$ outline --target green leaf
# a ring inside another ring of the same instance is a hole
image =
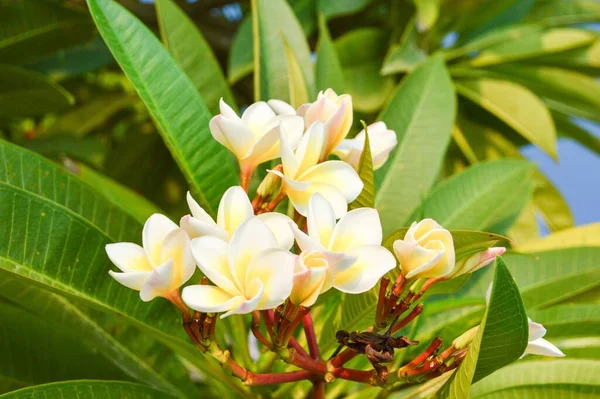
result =
[[[600,331],[600,307],[594,304],[567,304],[530,312],[528,313],[532,320],[543,325],[547,329],[547,333],[544,337],[553,341],[556,338],[596,336],[598,331]]]
[[[63,163],[66,169],[73,174],[77,176],[84,182],[93,187],[114,205],[120,208],[142,224],[154,213],[160,213],[160,209],[154,204],[130,189],[111,179],[80,163],[65,159]]]
[[[153,117],[166,144],[190,185],[192,193],[206,211],[213,214],[224,191],[237,183],[235,167],[228,151],[211,136],[208,125],[211,115],[193,84],[177,65],[150,30],[122,6],[112,0],[88,0],[90,10],[99,30],[111,51],[136,89]]]
[[[144,385],[125,382],[109,381],[92,381],[80,380],[78,381],[67,381],[48,384],[27,388],[1,395],[0,398],[5,399],[62,399],[66,398],[79,399],[109,399],[113,398],[146,399],[172,397],[164,392]]]
[[[440,396],[444,398],[464,398],[469,396],[469,390],[472,383],[476,382],[516,360],[524,353],[528,340],[528,320],[518,288],[503,260],[499,258],[497,262],[492,292],[487,310],[465,359],[448,382],[442,389]]]
[[[328,19],[339,17],[356,13],[362,10],[374,0],[351,0],[339,1],[317,0],[317,11],[321,13]]]
[[[575,141],[581,145],[599,155],[600,155],[600,139],[590,132],[572,121],[569,117],[561,113],[553,112],[552,114],[559,136],[565,137]]]
[[[197,88],[209,109],[214,114],[219,114],[219,99],[223,98],[228,104],[235,108],[235,101],[219,64],[212,50],[195,24],[172,0],[157,0],[155,4],[161,35],[163,42],[170,53]]]
[[[18,304],[21,308],[17,314],[7,302],[0,302],[0,310],[7,325],[11,326],[4,336],[16,340],[12,351],[8,351],[12,357],[13,371],[20,369],[19,374],[27,379],[27,385],[76,378],[101,378],[100,372],[110,371],[108,363],[120,369],[131,378],[171,393],[176,396],[184,396],[178,388],[155,371],[147,364],[109,334],[93,319],[63,297],[30,284],[1,270],[0,294],[5,300]],[[89,352],[81,354],[86,358],[90,358],[91,364],[77,358],[78,353],[85,349]],[[23,353],[24,351],[44,353],[43,359]],[[13,324],[8,320],[11,315],[16,317]],[[111,375],[103,378],[113,378],[118,374]],[[56,338],[50,334],[55,331]],[[47,350],[56,351],[54,355]]]
[[[418,36],[414,19],[411,19],[406,26],[399,43],[392,45],[389,50],[384,60],[381,70],[381,74],[385,75],[412,71],[420,63],[427,59],[427,53],[419,47],[417,42]]]
[[[573,247],[581,247],[585,246],[600,247],[600,222],[586,225],[574,227],[556,232],[544,237],[528,241],[516,247],[519,252],[535,252]]]
[[[506,81],[482,78],[483,79],[462,79],[454,82],[458,93],[493,114],[531,142],[539,147],[555,159],[557,158],[556,139],[556,133],[550,113],[546,107],[536,95],[520,85]],[[531,118],[531,115],[536,115],[536,118]]]
[[[292,99],[287,79],[289,66],[285,56],[285,45],[286,41],[296,58],[305,80],[310,94],[314,92],[314,77],[311,60],[310,50],[305,38],[303,30],[289,5],[283,0],[252,0],[254,49],[254,70],[255,100],[279,99],[288,102]]]
[[[365,123],[362,121],[365,132],[365,140],[362,153],[359,160],[358,171],[359,176],[364,185],[363,189],[358,197],[351,203],[348,205],[350,210],[363,207],[373,208],[375,204],[375,191],[373,171],[373,165],[368,129]]]
[[[128,378],[119,368],[81,342],[80,335],[66,328],[60,323],[44,320],[16,305],[0,299],[0,317],[2,321],[0,328],[0,349],[3,355],[0,361],[0,387],[8,382],[11,389],[68,379],[81,379],[90,378],[122,380]]]
[[[496,372],[493,378],[489,378],[473,386],[471,393],[472,398],[500,399],[509,398],[568,398],[575,399],[594,398],[600,396],[600,383],[597,377],[600,373],[600,361],[594,360],[585,360],[559,359],[561,360],[548,361],[544,360],[527,362],[520,362]]]
[[[421,31],[428,31],[431,29],[438,19],[440,11],[441,0],[414,0],[415,5],[417,10],[417,23]]]
[[[252,20],[250,16],[248,16],[242,21],[236,34],[233,39],[230,49],[228,63],[228,80],[230,84],[234,84],[254,71],[253,56],[253,31]]]
[[[533,170],[532,165],[525,161],[515,160],[501,160],[477,164],[439,184],[423,202],[418,210],[410,218],[415,221],[422,210],[423,217],[431,217],[447,229],[468,229],[487,230],[491,227],[507,219],[515,218],[520,214],[522,207],[515,207],[515,201],[528,200],[532,189],[532,181],[530,177]]]
[[[114,242],[139,242],[141,237],[141,225],[80,180],[57,165],[19,147],[0,141],[0,219],[7,222],[0,224],[0,268],[27,282],[82,301],[101,310],[126,316],[128,320],[187,357],[198,367],[217,376],[224,376],[223,372],[196,351],[181,327],[180,315],[169,302],[160,299],[147,303],[140,301],[138,293],[119,284],[106,274],[113,267],[104,252],[105,245]],[[218,381],[231,384],[234,389],[240,389],[231,380],[219,377]]]
[[[428,192],[437,177],[443,157],[450,141],[455,116],[456,100],[452,83],[442,61],[437,58],[433,58],[420,66],[403,80],[378,118],[386,123],[388,128],[396,131],[398,138],[398,146],[391,154],[386,164],[374,173],[377,188],[376,206],[380,213],[383,223],[384,234],[388,234],[406,222],[409,215],[416,208],[424,194]]]
[[[536,183],[533,195],[533,202],[537,211],[540,213],[545,223],[551,231],[557,231],[569,228],[575,225],[574,219],[567,202],[560,192],[548,178],[537,170],[534,176]]]
[[[596,40],[596,35],[590,32],[578,29],[564,28],[558,28],[545,31],[535,30],[517,40],[504,41],[487,48],[476,57],[468,62],[471,67],[483,67],[492,65],[512,62],[534,58],[551,53],[558,53],[582,47],[589,45]]]
[[[53,136],[43,136],[32,140],[16,141],[21,146],[51,159],[58,160],[66,156],[86,163],[92,165],[97,168],[103,167],[108,149],[106,142],[101,136],[95,136],[80,138],[68,135],[55,135]]]
[[[387,97],[393,90],[395,82],[392,76],[381,76],[380,71],[387,48],[387,42],[389,38],[389,33],[381,29],[368,27],[352,30],[337,38],[334,43],[335,49],[339,57],[344,75],[346,93],[351,94],[353,98],[353,106],[355,110],[369,113],[378,111],[383,105]]]
[[[67,91],[58,85],[46,79],[43,75],[14,66],[4,65],[0,65],[0,118],[13,118],[42,115],[48,113],[61,111],[73,105],[74,99]]]
[[[541,22],[547,26],[565,25],[574,23],[591,22],[600,20],[600,5],[597,1],[583,0],[572,0],[568,1],[554,0],[536,1],[525,21],[540,23]]]
[[[339,58],[337,54],[328,29],[325,18],[322,13],[319,16],[319,40],[317,50],[316,73],[316,88],[319,90],[325,90],[331,88],[338,93],[345,93],[345,84],[343,70]]]
[[[310,101],[310,97],[305,79],[297,58],[284,37],[284,43],[285,57],[287,64],[287,79],[290,99],[289,103],[295,108]]]
[[[19,0],[0,3],[0,49],[0,62],[20,64],[71,46],[88,41],[95,35],[94,27],[86,13],[76,11],[71,8],[61,7],[60,3],[36,0]]]
[[[596,75],[600,67],[600,40],[596,40],[592,45],[585,47],[559,53],[546,55],[535,59],[529,60],[529,63],[540,65],[547,65],[561,67],[565,69],[572,70],[591,75]]]

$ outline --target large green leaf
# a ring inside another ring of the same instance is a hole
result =
[[[596,40],[593,44],[589,46],[555,54],[551,54],[529,60],[527,62],[538,65],[547,65],[561,67],[569,70],[573,70],[587,74],[596,75],[600,67],[600,40]]]
[[[600,4],[593,0],[571,0],[567,1],[557,0],[544,0],[542,1],[536,1],[530,12],[526,17],[526,21],[538,23],[541,22],[545,25],[549,26],[558,25],[564,25],[576,23],[596,21],[600,20]]]
[[[98,364],[106,369],[107,362],[122,370],[131,378],[179,396],[183,396],[178,387],[164,378],[102,328],[98,322],[64,298],[31,284],[5,271],[0,271],[0,295],[6,300],[21,307],[17,324],[32,331],[25,336],[16,335],[24,340],[14,348],[22,352],[25,341],[34,348],[39,345],[43,347],[39,351],[45,353],[44,346],[52,350],[65,351],[71,356],[71,347],[74,343],[74,349],[86,348],[90,353],[83,355],[89,357],[94,356]],[[31,364],[32,358],[23,354],[11,353],[13,364],[21,368],[26,367],[32,370],[40,370],[27,377],[33,377],[35,383],[69,379],[79,376],[85,378],[79,371],[86,371],[88,367],[93,371],[93,367],[84,362],[85,369],[78,369],[80,362],[73,362],[76,372],[72,372],[70,359],[63,360],[62,356],[45,356],[44,363]],[[35,324],[45,324],[59,335],[66,337],[63,341],[51,339],[44,328],[37,330]],[[10,311],[10,305],[2,303],[0,310]],[[23,332],[12,327],[9,330],[10,335]],[[61,378],[54,378],[53,373],[58,370]],[[86,376],[90,378],[101,378],[93,373]],[[61,367],[54,368],[52,362],[60,363]],[[47,341],[56,341],[51,344]],[[101,366],[98,371],[103,371]],[[181,381],[176,382],[181,386]]]
[[[389,129],[395,130],[398,137],[398,146],[391,154],[387,163],[374,174],[377,187],[376,206],[382,217],[384,232],[386,234],[403,225],[412,211],[416,208],[423,196],[429,191],[437,176],[443,156],[450,141],[455,114],[456,100],[452,83],[442,61],[437,58],[433,58],[420,66],[403,80],[387,105],[378,118],[386,123]]]
[[[80,381],[67,381],[48,384],[27,388],[1,395],[0,398],[5,399],[62,399],[66,398],[79,399],[105,399],[118,398],[141,399],[166,398],[173,397],[163,391],[144,385],[124,382],[108,381],[78,380]]]
[[[422,203],[417,211],[412,215],[411,220],[417,220],[420,216],[433,218],[446,228],[451,229],[469,229],[486,230],[504,221],[516,218],[524,206],[518,206],[522,200],[528,200],[531,193],[532,185],[531,174],[533,170],[532,165],[525,161],[511,160],[498,160],[500,161],[485,162],[475,165],[463,172],[439,184]]]
[[[90,10],[99,30],[111,51],[145,103],[157,124],[166,144],[187,180],[195,197],[208,212],[214,212],[224,191],[237,183],[235,168],[228,151],[211,136],[208,125],[211,115],[201,97],[191,81],[180,69],[150,30],[122,6],[112,0],[88,0]]]
[[[285,48],[286,42],[296,58],[305,80],[309,93],[314,93],[314,75],[309,47],[306,41],[303,30],[289,5],[283,0],[252,0],[253,10],[252,19],[255,52],[254,57],[254,66],[255,70],[254,79],[256,100],[280,99],[289,102],[291,97],[287,76],[290,67],[285,55]]]
[[[470,345],[468,354],[455,373],[441,391],[441,398],[454,398],[458,399],[468,397],[471,384],[478,381],[499,369],[515,361],[523,354],[528,342],[528,320],[518,288],[503,260],[500,258],[497,262],[492,292],[487,310],[475,337]]]
[[[416,66],[427,58],[427,53],[419,47],[417,42],[418,34],[414,19],[411,19],[407,25],[398,43],[391,46],[384,60],[381,70],[381,74],[386,75],[395,73],[408,72],[413,70]]]
[[[554,341],[554,338],[575,337],[583,337],[596,336],[598,331],[600,331],[600,307],[594,304],[566,304],[535,311],[528,312],[529,316],[536,322],[541,323],[547,330],[546,338]]]
[[[354,109],[363,112],[376,112],[381,108],[389,94],[394,90],[394,79],[390,76],[381,76],[380,71],[383,60],[387,50],[387,44],[389,33],[382,29],[367,27],[353,30],[337,38],[334,43],[336,51],[338,55],[343,69],[346,92],[352,95]]]
[[[373,208],[375,204],[375,189],[373,171],[373,164],[370,143],[367,126],[363,123],[365,134],[365,139],[362,154],[361,154],[357,171],[361,180],[364,185],[360,194],[353,202],[349,204],[349,209],[354,209],[364,207]]]
[[[11,63],[22,63],[56,51],[91,39],[94,34],[94,28],[87,14],[69,8],[63,7],[57,2],[38,0],[17,0],[0,2],[0,62]]]
[[[565,115],[554,111],[552,115],[556,125],[557,132],[559,136],[566,137],[577,142],[600,156],[600,139],[590,132],[577,124]]]
[[[219,64],[212,50],[194,23],[172,0],[156,0],[155,5],[162,39],[166,47],[182,69],[194,84],[200,93],[213,114],[219,113],[219,99],[223,98],[228,104],[235,108],[235,101]]]
[[[70,106],[74,103],[74,98],[63,88],[47,79],[41,74],[29,71],[18,67],[5,65],[0,65],[0,118],[12,118],[32,116],[37,116],[52,112],[62,111]]]
[[[325,90],[331,88],[338,93],[345,93],[345,82],[342,67],[331,38],[324,15],[319,14],[319,40],[317,52],[316,71],[316,86],[317,90]]]
[[[180,324],[180,315],[169,302],[160,299],[147,303],[140,301],[138,293],[122,286],[109,277],[107,272],[113,267],[104,252],[105,244],[122,241],[139,242],[141,237],[141,225],[88,186],[59,166],[39,156],[5,142],[0,143],[0,217],[5,223],[0,224],[0,268],[25,281],[83,301],[102,310],[124,315],[133,323],[187,356],[201,369],[222,375],[222,371],[199,354],[190,343]],[[229,384],[233,381],[224,378],[219,380]]]
[[[480,106],[503,121],[524,137],[556,159],[557,155],[556,142],[556,133],[550,113],[541,100],[533,93],[521,86],[511,82],[499,80],[481,78],[483,79],[462,79],[455,82],[456,89],[459,94]],[[536,118],[531,118],[531,115],[536,115]]]
[[[543,360],[532,362],[519,362],[496,372],[494,376],[474,385],[471,390],[471,397],[476,398],[494,399],[515,398],[551,398],[588,399],[597,398],[600,393],[600,381],[597,377],[600,373],[600,361],[594,360],[584,360],[563,359],[552,361]]]
[[[297,108],[303,104],[308,103],[311,98],[303,72],[296,56],[285,38],[284,39],[284,52],[287,65],[287,81],[289,93],[289,103],[295,108]]]
[[[77,334],[65,327],[61,323],[44,320],[18,306],[0,299],[0,316],[2,323],[0,327],[0,349],[3,354],[0,360],[0,386],[6,387],[6,382],[11,382],[7,390],[16,389],[27,386],[69,379],[81,379],[90,378],[124,380],[130,379],[117,366],[85,345]]]
[[[516,250],[523,252],[534,252],[573,247],[593,246],[600,247],[600,222],[586,225],[574,227],[554,233],[544,237],[528,241],[522,244],[517,246]]]
[[[317,0],[317,11],[323,13],[326,18],[327,19],[356,13],[360,11],[370,4],[374,0],[353,0],[337,1],[321,0]]]

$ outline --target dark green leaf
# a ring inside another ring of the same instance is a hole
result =
[[[321,0],[317,0],[317,8],[318,12],[323,13],[326,19],[357,13],[363,9],[374,0],[351,0],[337,1]]]
[[[338,93],[345,93],[345,82],[342,67],[331,38],[324,16],[320,13],[319,18],[319,42],[317,51],[316,72],[316,88],[319,90],[325,90],[331,88]]]
[[[557,0],[544,0],[540,1],[536,1],[530,12],[525,19],[528,21],[538,23],[540,22],[547,26],[564,25],[575,23],[598,21],[600,18],[600,5],[597,1],[591,0],[571,0],[567,1]]]
[[[160,391],[145,385],[124,382],[108,381],[92,381],[80,380],[78,381],[67,381],[48,384],[23,389],[0,396],[3,399],[62,399],[66,398],[75,399],[108,399],[117,398],[140,399],[152,399],[169,398],[171,396],[163,391]]]
[[[366,125],[363,121],[363,125],[365,132],[365,140],[362,153],[359,162],[358,173],[364,185],[363,189],[359,196],[349,205],[349,209],[354,209],[364,207],[374,208],[375,203],[375,191],[373,171],[373,166],[370,143],[368,135],[368,130]]]

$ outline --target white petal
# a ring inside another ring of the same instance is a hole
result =
[[[288,138],[291,148],[296,149],[300,141],[303,136],[304,130],[304,118],[297,116],[279,116],[274,119],[280,122],[281,126],[283,126]]]
[[[251,281],[255,279],[260,280],[264,288],[264,292],[257,306],[258,310],[274,308],[284,302],[291,292],[293,284],[294,265],[297,257],[286,250],[274,248],[262,252],[251,260],[246,277],[246,286],[249,286]]]
[[[359,257],[355,263],[345,271],[336,275],[334,281],[334,287],[343,292],[350,293],[362,293],[372,288],[386,273],[395,268],[396,262],[393,256],[388,250],[383,247],[375,245],[367,245],[358,248],[348,254]]]
[[[221,115],[222,115],[227,118],[236,121],[241,121],[241,119],[231,107],[221,98],[219,102],[220,111]]]
[[[190,239],[185,230],[183,229],[177,229],[168,234],[163,243],[161,250],[161,259],[163,263],[169,260],[173,260],[174,273],[172,285],[179,287],[189,280],[195,271],[196,266],[190,248]]]
[[[249,294],[252,298],[247,299],[240,303],[237,307],[232,309],[221,316],[223,318],[235,314],[246,314],[256,310],[259,303],[263,295],[264,289],[261,281],[257,279],[253,279],[249,287],[249,293],[246,293],[246,298]]]
[[[558,348],[554,345],[548,341],[540,337],[539,339],[529,342],[525,351],[526,354],[530,354],[546,356],[557,357],[565,357],[564,353]]]
[[[175,282],[175,268],[172,260],[169,260],[161,265],[154,268],[149,277],[144,283],[140,291],[140,297],[142,301],[147,302],[159,296],[165,296],[179,287]]]
[[[109,273],[116,281],[125,286],[131,289],[137,290],[137,291],[141,290],[144,283],[149,278],[153,271],[128,272],[121,273],[109,271]]]
[[[320,122],[317,121],[310,126],[302,138],[295,153],[296,158],[299,164],[298,168],[297,175],[301,175],[309,169],[317,164],[321,155],[325,139],[324,125]]]
[[[212,218],[194,199],[189,191],[188,191],[186,195],[186,199],[191,213],[194,218],[205,223],[210,224],[216,224]]]
[[[242,116],[242,120],[245,125],[255,132],[261,130],[270,120],[276,116],[275,112],[269,106],[265,101],[261,101],[253,104],[248,107],[244,112]]]
[[[315,251],[320,252],[325,252],[325,247],[321,245],[318,241],[314,240],[305,233],[298,228],[296,224],[291,225],[293,233],[300,249],[304,252],[304,251],[311,252]]]
[[[328,155],[347,135],[351,127],[353,118],[352,107],[352,102],[350,96],[344,95],[339,98],[344,98],[339,107],[328,119],[325,124],[326,142],[323,154]]]
[[[199,312],[212,313],[222,312],[237,308],[240,304],[244,302],[245,298],[241,296],[233,296],[227,292],[215,286],[203,285],[192,285],[184,288],[182,292],[182,300],[191,308]]]
[[[252,217],[244,222],[233,235],[229,245],[228,257],[231,274],[238,287],[243,287],[246,280],[246,276],[248,268],[252,259],[265,250],[278,247],[278,243],[275,237],[266,224],[262,222],[256,217]]]
[[[240,286],[237,286],[230,270],[227,256],[229,247],[228,243],[215,237],[206,236],[191,240],[191,250],[194,258],[200,269],[209,280],[222,289],[234,296],[242,295],[240,290]]]
[[[253,209],[247,194],[240,186],[233,186],[226,191],[222,197],[219,206],[217,218],[217,225],[231,234],[246,220],[254,214]]]
[[[282,178],[285,184],[285,186],[289,188],[290,190],[303,191],[307,190],[311,185],[311,183],[309,182],[301,182],[291,179],[287,177],[282,173],[276,170],[268,170],[269,173],[273,173]]]
[[[273,99],[267,101],[268,105],[274,110],[276,114],[281,115],[296,115],[296,112],[293,107],[289,104],[281,100]]]
[[[335,212],[331,205],[322,195],[318,193],[313,194],[309,201],[307,221],[308,231],[309,236],[320,243],[325,248],[329,247],[330,240],[336,224],[335,219]]]
[[[534,341],[544,337],[547,331],[542,324],[534,322],[530,319],[528,317],[528,322],[529,334],[528,341]]]
[[[269,212],[257,216],[258,219],[267,225],[276,238],[279,247],[286,250],[291,248],[294,242],[294,236],[291,227],[294,222],[288,216],[274,212]]]
[[[299,164],[294,153],[287,137],[284,127],[280,125],[279,131],[280,145],[280,151],[284,174],[289,178],[294,179],[296,175],[298,170]],[[282,176],[283,174],[278,174]]]
[[[378,212],[372,208],[359,208],[349,212],[341,218],[335,227],[329,248],[330,250],[340,252],[346,252],[362,245],[381,245],[382,239],[382,228]]]
[[[189,215],[185,215],[180,221],[181,228],[185,229],[188,234],[191,238],[206,236],[214,236],[220,238],[224,240],[229,240],[230,236],[228,232],[218,226],[215,222],[207,223],[201,221]]]
[[[327,184],[319,183],[308,183],[308,186],[304,186],[299,189],[290,186],[287,180],[284,180],[286,185],[286,192],[295,209],[303,216],[307,216],[309,199],[311,198],[314,193],[319,193],[328,201],[334,210],[335,218],[338,219],[346,214],[348,205],[345,196],[337,188]],[[299,186],[301,184],[306,185],[307,182],[297,182]]]
[[[361,192],[364,185],[357,173],[350,165],[342,161],[326,161],[311,168],[299,176],[298,180],[305,181],[309,181],[312,183],[322,183],[330,185],[338,189],[344,196],[349,203],[355,200]]]
[[[257,138],[251,129],[241,123],[225,118],[220,118],[220,116],[216,116],[213,120],[216,119],[216,123],[220,129],[226,143],[225,145],[238,159],[243,159],[248,153],[254,144]],[[212,132],[212,119],[211,121],[211,130]]]
[[[290,299],[296,305],[308,307],[313,306],[322,290],[327,273],[327,267],[312,267],[294,273],[294,284]]]
[[[142,235],[143,247],[151,264],[155,267],[160,265],[164,262],[161,261],[160,254],[162,244],[166,236],[171,232],[179,228],[175,223],[165,216],[161,214],[154,214],[149,217],[144,226]]]
[[[149,271],[153,269],[147,258],[146,253],[143,248],[136,244],[124,242],[120,243],[107,244],[105,248],[108,256],[112,262],[116,266],[123,272],[142,271]]]
[[[279,127],[274,127],[261,137],[258,140],[250,150],[246,156],[241,162],[243,164],[242,169],[249,169],[251,170],[261,163],[280,157],[279,134]]]

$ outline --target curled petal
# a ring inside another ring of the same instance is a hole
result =
[[[333,251],[342,252],[350,251],[354,248],[364,245],[381,245],[382,239],[382,228],[378,212],[374,209],[370,208],[360,208],[351,211],[341,218],[334,230],[329,249]]]
[[[252,147],[244,158],[240,162],[241,168],[247,170],[252,170],[259,164],[276,158],[280,156],[279,133],[279,128],[277,126],[267,131],[262,137],[261,136]]]
[[[253,208],[247,194],[240,186],[235,186],[228,189],[223,195],[219,205],[217,219],[217,224],[231,235],[245,220],[254,215]]]
[[[289,104],[281,100],[273,99],[267,101],[268,105],[273,109],[276,114],[281,115],[296,115],[296,112],[293,107]]]
[[[219,102],[220,111],[221,115],[231,120],[241,122],[241,119],[231,107],[221,98]]]
[[[146,281],[152,273],[152,271],[136,271],[121,273],[110,271],[109,270],[109,274],[118,282],[123,285],[127,287],[138,291],[142,289],[142,287]]]
[[[242,116],[242,120],[245,125],[249,127],[253,131],[260,131],[270,120],[276,116],[275,112],[273,110],[267,103],[263,101],[259,101],[250,105],[244,112]]]
[[[264,292],[264,287],[261,281],[257,279],[253,279],[247,287],[246,298],[250,295],[250,299],[247,299],[240,303],[237,307],[230,310],[221,316],[221,319],[233,314],[246,314],[251,312],[257,309],[257,307],[260,302]]]
[[[186,199],[191,213],[194,218],[202,222],[209,224],[216,224],[212,218],[194,199],[189,191],[188,191],[186,195]]]
[[[318,241],[324,247],[328,247],[336,224],[334,210],[331,205],[322,195],[318,193],[313,194],[309,201],[307,221],[308,227],[308,232],[311,238]]]
[[[528,318],[528,324],[529,332],[528,341],[534,341],[544,337],[547,331],[543,325],[539,323],[537,323]]]
[[[225,142],[225,147],[229,149],[239,160],[244,158],[252,148],[257,138],[252,130],[243,124],[217,115],[210,121],[211,133],[213,129],[213,120],[215,120],[215,124],[220,130]]]
[[[112,262],[116,266],[123,272],[134,272],[149,271],[153,269],[147,258],[146,253],[143,248],[136,244],[123,242],[121,243],[107,244],[105,248],[108,256]]]
[[[280,147],[282,164],[285,175],[288,176],[289,179],[294,179],[298,171],[299,163],[295,156],[291,145],[290,144],[284,127],[280,125],[279,130]],[[284,174],[278,172],[277,174],[282,176],[283,178]]]
[[[149,260],[153,267],[159,266],[163,263],[160,255],[162,243],[167,235],[171,232],[179,228],[175,223],[165,216],[161,214],[154,214],[149,217],[144,226],[142,235],[143,247]]]
[[[173,278],[172,285],[178,287],[182,285],[189,280],[193,274],[196,266],[193,259],[190,247],[190,239],[184,229],[177,229],[168,234],[163,243],[161,250],[161,258],[163,262],[169,260],[173,261],[174,274]]]
[[[206,285],[192,285],[184,288],[182,292],[182,300],[191,308],[199,312],[214,313],[229,311],[238,307],[246,300],[243,296],[234,296],[218,287]]]
[[[307,216],[308,210],[308,204],[310,199],[314,193],[320,193],[330,204],[334,210],[336,220],[346,214],[348,205],[344,194],[335,187],[324,183],[313,183],[299,182],[294,182],[295,185],[300,186],[300,190],[296,186],[292,186],[288,180],[284,179],[287,194],[295,209],[303,216]]]
[[[530,354],[546,356],[557,357],[565,357],[564,353],[558,348],[554,345],[548,341],[540,337],[539,339],[529,342],[525,351],[525,354]]]
[[[302,138],[295,153],[295,156],[298,162],[298,169],[295,176],[301,175],[309,169],[318,164],[325,140],[325,136],[324,125],[320,122],[317,121],[310,126],[305,134]]]
[[[191,250],[194,258],[200,269],[208,279],[219,287],[233,296],[237,296],[242,295],[241,289],[242,287],[236,284],[228,263],[228,243],[215,237],[207,236],[194,239],[191,242]]]
[[[294,242],[294,236],[291,227],[294,223],[288,216],[274,212],[269,212],[257,216],[258,219],[267,225],[276,238],[279,247],[287,250],[291,248]]]
[[[290,299],[295,305],[308,307],[312,306],[316,301],[323,288],[327,274],[327,267],[316,267],[306,268],[305,266],[305,270],[300,270],[295,273],[293,278],[294,280],[293,289],[290,295]]]
[[[396,266],[395,260],[392,254],[385,248],[377,245],[365,245],[350,252],[349,255],[358,257],[353,265],[343,272],[336,275],[333,283],[334,287],[343,292],[356,294],[364,292],[372,288],[377,282],[382,277]]]
[[[326,156],[346,137],[351,127],[353,118],[352,103],[351,97],[348,95],[340,95],[341,103],[335,113],[332,114],[325,124],[326,140],[326,146],[325,144],[323,155]]]
[[[173,261],[170,259],[162,265],[154,268],[149,277],[144,283],[140,291],[140,297],[142,301],[147,302],[159,296],[165,296],[178,287],[176,283],[176,272]]]
[[[354,201],[362,191],[364,185],[357,173],[351,166],[344,162],[340,161],[328,161],[317,165],[309,169],[299,176],[298,180],[303,181],[309,181],[312,183],[323,183],[334,187],[342,193],[348,203]]]
[[[409,278],[441,277],[447,273],[442,264],[444,253],[434,249],[429,249],[421,247],[417,244],[401,240],[396,240],[393,245],[394,252],[398,258],[403,273]]]
[[[262,252],[252,259],[246,275],[246,287],[250,286],[253,280],[258,279],[262,284],[264,291],[260,300],[256,307],[260,310],[273,308],[283,303],[290,294],[292,289],[294,265],[297,257],[286,250],[276,248],[272,248]]]
[[[192,238],[200,237],[205,236],[214,236],[226,240],[230,239],[230,234],[226,231],[218,226],[215,222],[207,223],[199,220],[189,215],[183,216],[180,221],[180,225],[188,234]]]
[[[291,227],[297,243],[300,248],[304,253],[304,251],[313,252],[311,251],[323,252],[327,249],[316,240],[312,238],[298,228],[296,224],[292,224]]]

